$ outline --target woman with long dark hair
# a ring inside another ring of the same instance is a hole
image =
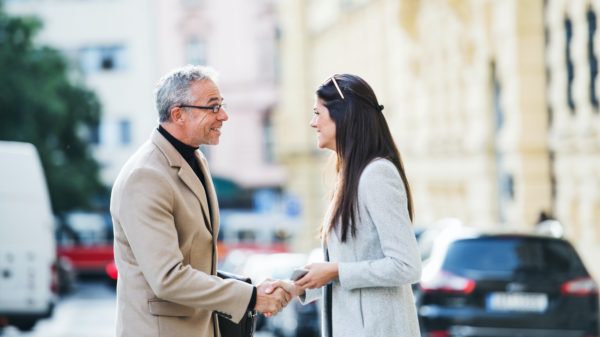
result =
[[[326,262],[307,265],[308,273],[295,282],[301,301],[310,301],[319,297],[323,287],[323,336],[331,337],[354,336],[385,337],[396,336],[411,337],[420,335],[411,284],[419,281],[421,269],[420,256],[412,225],[414,207],[408,182],[401,158],[383,114],[383,109],[369,84],[356,75],[343,74],[330,76],[317,90],[313,117],[309,125],[317,131],[318,147],[335,151],[337,159],[336,167],[337,178],[330,205],[323,222],[321,233]]]

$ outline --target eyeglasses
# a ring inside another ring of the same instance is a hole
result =
[[[228,108],[227,107],[226,103],[221,103],[223,104],[220,104],[212,106],[203,106],[189,105],[181,104],[176,107],[183,108],[193,108],[207,110],[212,110],[213,113],[218,113],[222,108],[224,109]]]
[[[327,80],[331,79],[339,94],[342,99],[344,100],[345,98],[335,78],[335,75],[337,74],[334,74],[328,78],[324,83],[328,81]]]

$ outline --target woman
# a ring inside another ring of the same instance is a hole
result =
[[[319,298],[323,285],[323,336],[332,337],[352,336],[385,337],[396,336],[411,337],[420,335],[411,284],[419,281],[421,269],[420,255],[412,226],[413,205],[409,187],[400,156],[382,112],[383,106],[379,104],[371,87],[360,77],[348,74],[330,76],[316,91],[316,102],[310,126],[317,130],[318,147],[335,151],[337,158],[337,181],[332,200],[324,220],[321,233],[326,262],[307,265],[308,273],[295,282],[297,290],[302,301],[307,302]]]

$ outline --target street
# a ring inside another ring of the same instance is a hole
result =
[[[108,283],[101,281],[88,281],[78,283],[76,290],[71,294],[61,299],[57,305],[51,318],[38,322],[33,331],[25,333],[19,331],[13,327],[6,328],[0,335],[5,337],[111,337],[115,335],[114,329],[115,315],[115,293]]]
[[[25,333],[19,331],[13,327],[8,327],[0,333],[1,337],[114,337],[115,311],[115,293],[109,284],[103,281],[87,281],[78,283],[76,291],[60,300],[51,318],[38,322],[33,331]],[[256,332],[255,337],[270,337],[270,333]]]

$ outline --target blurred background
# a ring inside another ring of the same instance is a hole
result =
[[[333,73],[356,73],[372,84],[402,155],[416,203],[416,229],[446,228],[458,224],[483,230],[533,232],[562,238],[573,245],[594,280],[600,275],[600,225],[600,117],[598,75],[600,35],[596,33],[600,0],[51,0],[0,0],[0,167],[0,293],[0,333],[9,336],[113,336],[116,271],[112,260],[112,226],[108,208],[110,189],[122,165],[158,125],[152,90],[159,78],[172,69],[187,64],[212,65],[220,74],[219,84],[231,117],[224,125],[220,145],[201,148],[209,160],[222,212],[219,249],[222,268],[253,276],[255,282],[275,273],[284,278],[292,268],[321,259],[317,234],[333,183],[334,166],[329,152],[317,149],[315,133],[309,126],[316,87]],[[261,321],[262,334],[282,336],[318,336],[318,308],[295,306],[277,319]],[[24,295],[25,304],[17,305],[21,288],[33,289],[46,281],[53,287],[48,294]],[[595,310],[597,316],[597,288],[594,284]],[[30,205],[34,195],[40,207]],[[46,267],[35,254],[45,257]]]

